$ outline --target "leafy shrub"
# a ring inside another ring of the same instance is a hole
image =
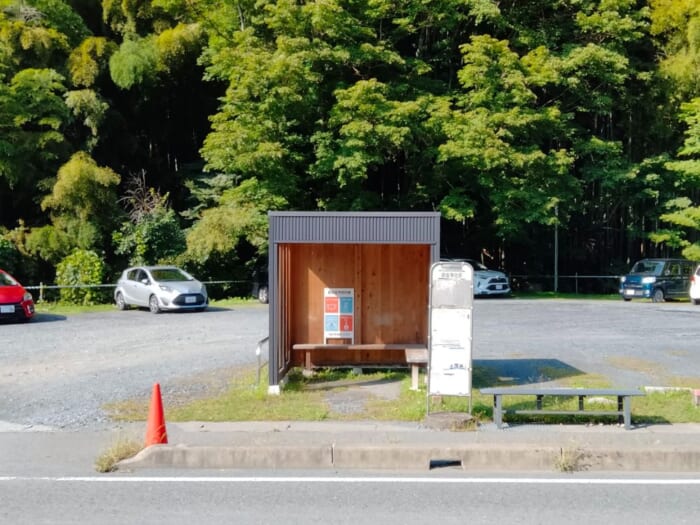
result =
[[[180,226],[176,213],[164,203],[165,196],[162,200],[146,213],[141,214],[136,221],[130,221],[123,224],[121,230],[113,233],[113,239],[116,253],[129,256],[130,265],[143,264],[172,263],[175,257],[185,251],[186,246],[185,235]]]
[[[21,255],[12,242],[0,236],[0,268],[4,269],[12,274],[16,274],[21,262]]]
[[[70,288],[60,288],[60,297],[62,302],[73,304],[91,305],[101,302],[105,295],[99,288],[83,288],[82,285],[101,285],[104,272],[104,262],[95,252],[88,250],[75,250],[58,264],[56,270],[56,281],[59,286],[70,286]]]

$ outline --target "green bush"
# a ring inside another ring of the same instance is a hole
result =
[[[0,236],[0,268],[14,275],[18,273],[17,270],[20,266],[21,260],[21,255],[11,241],[8,240]]]
[[[175,257],[185,251],[186,247],[185,235],[179,224],[176,213],[172,209],[160,206],[141,218],[138,223],[130,222],[124,223],[120,231],[114,232],[113,237],[117,254],[129,256],[130,265],[145,264],[172,263]]]
[[[60,286],[67,286],[71,288],[60,288],[60,301],[70,304],[92,305],[103,301],[105,293],[98,288],[91,288],[79,287],[85,285],[101,285],[104,272],[104,262],[95,252],[88,250],[78,250],[74,251],[57,265],[56,272],[56,283]]]

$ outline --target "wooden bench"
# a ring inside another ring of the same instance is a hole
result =
[[[412,378],[411,390],[418,390],[418,384],[419,370],[421,366],[427,366],[428,362],[428,351],[426,345],[405,343],[401,344],[371,343],[372,344],[317,344],[301,343],[292,345],[293,350],[301,351],[305,352],[304,365],[307,370],[312,368],[312,363],[311,354],[315,351],[333,350],[344,351],[373,351],[396,350],[404,350],[406,363],[410,365]]]
[[[631,428],[631,397],[645,395],[643,391],[631,389],[600,389],[578,388],[547,388],[525,387],[496,387],[480,389],[481,394],[494,395],[493,410],[494,421],[498,428],[502,428],[504,414],[509,413],[532,415],[536,414],[555,415],[579,415],[583,414],[596,416],[611,415],[617,415],[620,423],[624,423],[626,430]],[[578,410],[549,410],[543,407],[542,401],[545,396],[578,397]],[[588,396],[612,396],[617,397],[617,405],[615,410],[584,410],[584,399]],[[536,396],[536,409],[504,409],[502,399],[505,395]]]

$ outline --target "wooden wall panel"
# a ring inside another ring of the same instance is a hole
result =
[[[428,294],[430,257],[429,247],[420,245],[363,245],[362,304],[362,323],[361,330],[363,343],[427,343]]]
[[[290,244],[284,246],[284,253],[289,259],[282,269],[281,281],[286,293],[281,307],[289,338],[286,343],[323,343],[323,288],[355,288],[355,343],[427,343],[428,296],[430,257],[430,247],[426,245],[353,244]],[[395,363],[401,352],[343,352],[350,363],[338,362],[340,353],[316,352],[313,360],[326,364]],[[293,365],[301,364],[298,356],[293,356]]]

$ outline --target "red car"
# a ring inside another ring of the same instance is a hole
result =
[[[28,321],[34,316],[35,308],[32,295],[16,280],[4,270],[0,269],[0,321],[7,319],[14,320]]]

